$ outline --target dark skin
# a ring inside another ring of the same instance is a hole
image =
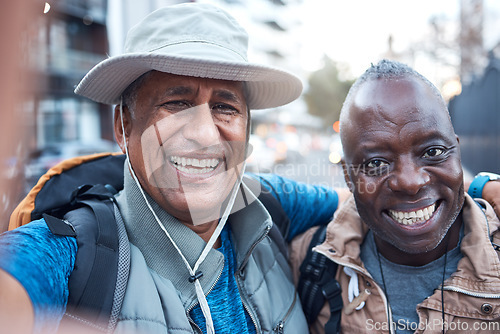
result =
[[[435,260],[457,245],[462,221],[460,212],[464,202],[464,192],[463,173],[460,160],[459,141],[455,134],[444,103],[421,79],[410,76],[396,79],[371,79],[361,85],[355,93],[348,110],[348,119],[342,123],[342,140],[344,144],[346,182],[353,193],[360,216],[373,232],[379,252],[392,262],[405,265],[420,266]]]

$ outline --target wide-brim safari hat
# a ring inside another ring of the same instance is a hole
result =
[[[219,8],[208,4],[190,3],[166,7],[156,10],[131,29],[127,35],[123,54],[111,57],[101,62],[89,71],[75,89],[75,93],[89,98],[95,101],[108,104],[118,104],[122,93],[128,86],[144,73],[154,70],[178,75],[245,82],[247,102],[250,109],[262,109],[280,106],[295,100],[302,93],[302,84],[299,78],[283,70],[267,66],[249,63],[247,57],[248,36],[245,30],[238,24],[234,18]]]

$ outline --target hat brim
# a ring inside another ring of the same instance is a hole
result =
[[[97,102],[109,104],[119,104],[122,92],[134,81],[143,74],[151,70],[155,70],[178,75],[245,82],[247,87],[247,103],[250,109],[261,109],[272,108],[284,105],[298,98],[302,91],[302,84],[299,78],[287,72],[275,68],[243,62],[229,62],[206,59],[180,57],[160,54],[143,53],[137,54],[132,53],[106,59],[89,71],[75,89],[75,93],[91,99]]]

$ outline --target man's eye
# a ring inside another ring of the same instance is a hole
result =
[[[220,103],[216,104],[211,108],[215,111],[219,113],[230,114],[234,114],[238,113],[238,110],[235,108],[229,105],[223,103]]]
[[[434,157],[442,155],[445,152],[444,149],[438,148],[431,148],[424,153],[424,157],[428,158],[429,157]]]
[[[172,111],[178,111],[187,109],[191,107],[191,106],[188,102],[179,100],[180,101],[170,101],[163,104],[163,105],[167,110]]]
[[[378,168],[383,167],[388,165],[388,163],[382,160],[378,159],[368,161],[365,165],[369,168]]]

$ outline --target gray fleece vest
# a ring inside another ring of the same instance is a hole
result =
[[[169,334],[178,333],[201,333],[197,325],[193,323],[188,314],[198,303],[194,286],[189,280],[189,272],[176,251],[149,211],[135,183],[125,167],[125,186],[123,191],[116,197],[125,225],[130,244],[130,273],[115,333]],[[247,207],[231,215],[228,221],[231,226],[237,265],[236,278],[242,300],[257,329],[257,333],[270,333],[301,334],[308,333],[308,327],[293,283],[291,271],[285,255],[269,235],[272,225],[271,217],[259,201],[254,201]],[[148,199],[158,216],[192,267],[205,245],[204,241],[192,231],[159,207],[149,196]],[[199,268],[204,273],[200,282],[206,294],[215,285],[224,265],[223,254],[213,248]],[[247,196],[254,196],[247,187]]]

